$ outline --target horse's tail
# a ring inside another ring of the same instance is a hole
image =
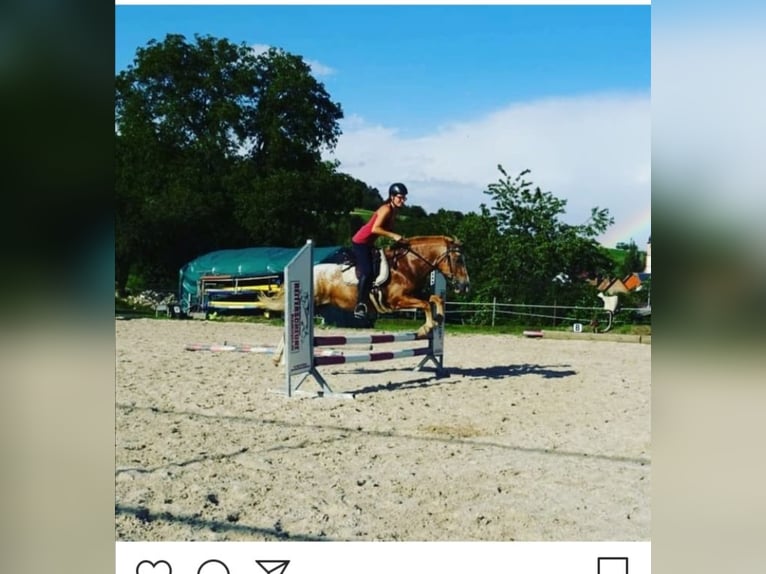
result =
[[[281,286],[277,291],[269,295],[262,293],[257,294],[258,299],[255,304],[256,308],[274,311],[284,311],[285,307],[285,301],[284,290]]]

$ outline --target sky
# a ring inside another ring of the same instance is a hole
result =
[[[513,176],[528,168],[527,180],[568,203],[562,219],[571,224],[586,223],[593,207],[607,208],[616,222],[599,240],[606,246],[633,241],[643,249],[651,234],[651,9],[650,5],[224,5],[115,5],[115,68],[117,73],[133,63],[137,49],[168,34],[182,34],[191,42],[196,34],[224,38],[260,51],[272,46],[303,57],[331,97],[344,111],[337,148],[324,156],[341,162],[339,169],[385,193],[393,181],[406,183],[411,203],[431,213],[443,209],[478,212],[480,204],[493,205],[485,190],[502,177],[498,164]]]

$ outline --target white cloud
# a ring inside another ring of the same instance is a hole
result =
[[[319,76],[329,76],[335,74],[336,70],[316,60],[308,59],[304,58],[304,62],[310,67],[314,75]],[[252,44],[250,47],[254,55],[257,56],[268,51],[272,46],[261,44]]]
[[[257,56],[268,51],[271,47],[272,46],[261,44],[252,44],[250,47],[252,51],[254,56]]]
[[[314,75],[319,76],[329,76],[335,74],[336,70],[315,60],[304,60],[310,67]]]
[[[501,164],[512,177],[527,168],[532,171],[526,178],[553,195],[567,200],[567,222],[580,224],[586,220],[592,207],[606,207],[615,218],[615,231],[624,230],[649,208],[651,188],[651,159],[650,99],[648,94],[624,94],[616,93],[544,100],[510,105],[470,121],[444,125],[432,134],[414,138],[403,137],[395,128],[370,124],[356,115],[341,122],[343,132],[333,157],[341,161],[340,169],[384,192],[392,181],[404,181],[410,189],[411,203],[423,206],[430,213],[442,208],[476,212],[481,203],[489,204],[491,198],[482,192],[501,177],[496,164]],[[634,238],[639,245],[649,237],[647,226],[643,234]],[[611,242],[631,239],[607,235]]]

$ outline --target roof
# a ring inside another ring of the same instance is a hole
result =
[[[635,290],[637,288],[641,285],[641,281],[639,277],[636,273],[632,273],[623,280],[623,283],[629,291]]]

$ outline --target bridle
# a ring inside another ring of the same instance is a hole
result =
[[[455,271],[453,265],[453,259],[451,255],[456,254],[462,257],[462,252],[459,246],[452,245],[448,246],[443,253],[432,262],[425,258],[408,244],[403,244],[402,246],[406,253],[410,253],[425,263],[429,268],[426,274],[430,274],[433,270],[438,270],[440,264],[446,257],[449,268],[449,273],[448,278],[451,279],[455,277]]]

